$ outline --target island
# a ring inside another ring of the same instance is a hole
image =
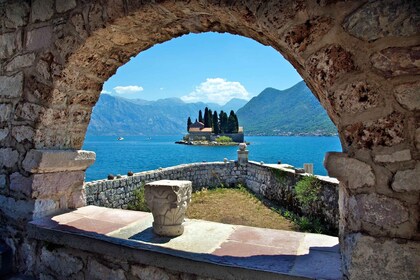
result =
[[[183,140],[174,142],[178,144],[193,145],[220,146],[228,146],[237,145],[240,143],[244,142],[244,132],[243,127],[239,126],[239,122],[235,113],[232,109],[228,117],[227,112],[221,111],[218,115],[217,111],[212,112],[207,106],[204,111],[204,115],[200,109],[198,113],[198,119],[195,119],[194,124],[191,120],[191,117],[188,117],[187,124],[187,128],[188,134],[183,137]]]

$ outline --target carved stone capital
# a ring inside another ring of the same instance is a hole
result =
[[[178,236],[182,234],[184,230],[182,223],[184,222],[185,213],[189,202],[191,201],[192,185],[191,181],[165,180],[161,180],[159,181],[151,182],[145,185],[145,198],[149,208],[152,212],[154,218],[153,229],[156,234],[164,236]]]

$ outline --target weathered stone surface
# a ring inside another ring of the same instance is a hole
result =
[[[13,71],[18,70],[18,69],[27,67],[32,66],[33,63],[35,59],[35,57],[34,53],[30,53],[30,54],[21,55],[17,56],[10,62],[6,65],[6,71]]]
[[[33,193],[33,197],[40,198],[58,198],[63,195],[72,193],[73,190],[82,189],[84,178],[84,171],[73,171],[71,172],[59,172],[53,173],[35,174],[33,178],[33,183],[32,187]]]
[[[0,190],[4,190],[6,187],[6,175],[0,175]]]
[[[69,171],[86,170],[90,165],[94,163],[96,156],[97,155],[93,152],[81,150],[30,150],[27,154],[24,160],[22,165],[25,170],[29,172],[38,173],[58,172],[65,171]]]
[[[370,165],[356,159],[348,157],[346,154],[342,153],[328,152],[325,157],[324,164],[328,172],[329,176],[335,177],[341,181],[347,181],[347,187],[351,189],[355,189],[365,187],[370,187],[374,186],[375,182],[375,176],[372,169]]]
[[[330,45],[320,50],[314,54],[309,57],[306,62],[306,68],[311,77],[322,87],[331,86],[335,81],[341,74],[350,72],[355,69],[351,54],[340,46],[338,45]]]
[[[76,7],[76,1],[74,0],[57,0],[56,3],[56,8],[57,12],[62,13],[67,11]]]
[[[0,35],[0,59],[2,59],[8,57],[12,55],[17,51],[19,44],[18,44],[20,36],[18,36],[16,32],[12,32],[10,33],[5,33]]]
[[[374,121],[367,121],[363,123],[357,123],[347,126],[344,131],[346,142],[359,148],[367,148],[369,149],[375,146],[392,146],[401,143],[404,139],[404,124],[405,116],[399,113],[395,112],[387,116]]]
[[[380,38],[388,36],[408,36],[418,34],[420,25],[420,8],[415,1],[401,1],[386,0],[382,1],[368,2],[359,8],[344,20],[343,26],[349,33],[358,38],[369,41],[373,41]]]
[[[12,105],[10,104],[0,104],[0,122],[7,122],[9,120],[11,113],[12,109]]]
[[[0,129],[0,141],[4,140],[8,135],[9,133],[9,129],[7,128],[2,128],[4,129]]]
[[[416,147],[418,151],[419,150],[420,152],[420,128],[417,128],[415,134]]]
[[[139,266],[133,265],[135,266],[132,266],[131,272],[135,277],[139,279],[160,280],[169,280],[170,278],[168,274],[163,270],[155,267],[145,266]]]
[[[44,247],[42,249],[40,258],[43,264],[48,267],[58,275],[62,277],[68,277],[82,270],[83,266],[83,262],[78,258],[70,255],[63,252],[54,251],[50,251]]]
[[[39,74],[43,79],[48,80],[51,78],[50,70],[51,70],[49,65],[48,62],[47,62],[43,60],[39,60],[37,64],[36,69]]]
[[[394,47],[385,49],[376,53],[372,55],[371,60],[373,67],[377,69],[380,73],[386,77],[393,77],[403,75],[416,75],[420,74],[420,46],[413,46],[411,47]]]
[[[0,76],[0,97],[11,98],[16,98],[21,96],[22,95],[23,83],[23,74],[24,73],[20,72],[12,76]]]
[[[390,153],[381,153],[377,154],[374,156],[374,160],[377,162],[388,163],[392,163],[396,162],[407,161],[412,159],[411,155],[411,151],[408,149],[404,149],[406,150],[397,151]]]
[[[15,141],[21,142],[25,140],[32,140],[32,139],[34,135],[34,129],[28,126],[14,126],[12,130],[12,136],[17,140]]]
[[[102,280],[104,277],[104,275],[106,275],[108,279],[123,280],[127,279],[126,278],[124,272],[122,269],[113,269],[109,268],[92,258],[93,259],[89,259],[88,266],[88,272],[87,278],[92,279],[98,280]]]
[[[287,32],[285,36],[285,40],[289,47],[289,48],[293,49],[298,52],[304,52],[308,46],[314,42],[314,40],[319,40],[319,38],[326,34],[332,25],[332,18],[324,18],[316,17],[316,18],[309,20],[302,24],[292,27],[290,31]]]
[[[371,280],[396,279],[400,279],[415,280],[419,278],[420,274],[420,253],[420,243],[417,241],[410,241],[394,239],[376,238],[358,233],[348,235],[340,242],[343,258],[344,274],[351,279],[366,279],[367,274]]]
[[[37,50],[39,49],[48,47],[51,43],[52,37],[52,27],[50,26],[47,26],[32,30],[27,33],[26,48],[29,50]]]
[[[332,91],[328,92],[328,99],[330,103],[338,114],[341,114],[341,112],[351,113],[355,113],[364,111],[368,109],[377,107],[379,105],[382,98],[380,97],[379,92],[376,87],[369,84],[363,81],[355,82],[354,83],[346,84],[345,88]]]
[[[17,172],[10,174],[10,190],[17,192],[20,192],[27,196],[31,195],[32,189],[32,178],[30,177],[26,177]]]
[[[82,14],[74,14],[76,15],[72,16],[71,21],[75,29],[75,30],[81,38],[84,38],[88,36],[88,31],[87,33],[85,22],[83,18]]]
[[[417,83],[410,83],[402,84],[396,87],[394,95],[399,104],[405,108],[409,110],[420,110],[420,82],[415,82]]]
[[[40,21],[45,21],[51,18],[54,12],[53,8],[54,2],[54,0],[34,0],[32,3],[31,15],[31,19],[33,22]]]
[[[15,114],[15,119],[19,120],[19,119],[32,121],[36,121],[39,117],[41,113],[44,109],[43,107],[37,104],[31,103],[22,103],[17,106]]]
[[[392,184],[392,189],[398,192],[411,191],[420,191],[420,163],[417,163],[415,169],[397,171],[397,172],[394,177],[394,180]]]
[[[19,155],[17,151],[11,148],[3,148],[1,149],[0,150],[0,166],[5,166],[3,167],[9,168],[15,166],[15,164],[17,164],[18,157]]]
[[[49,199],[36,199],[34,205],[33,216],[34,220],[35,218],[39,218],[51,215],[56,214],[60,206],[58,202],[58,201],[53,200]]]
[[[29,6],[27,2],[21,1],[13,1],[15,2],[9,5],[6,5],[6,11],[5,26],[9,28],[16,28],[24,25],[27,23],[29,11]]]
[[[397,226],[402,223],[408,221],[409,215],[408,209],[398,200],[375,194],[361,194],[356,197],[358,212],[358,216],[361,220],[383,227],[387,228],[391,228]]]
[[[26,220],[30,219],[32,216],[32,212],[34,208],[34,203],[33,201],[21,200],[15,200],[14,198],[1,195],[0,196],[0,209],[6,216],[12,220],[22,220],[20,219]]]

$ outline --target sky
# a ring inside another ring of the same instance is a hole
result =
[[[122,97],[149,100],[154,100],[172,97],[177,97],[186,102],[209,102],[223,105],[234,97],[248,100],[257,95],[267,87],[272,87],[280,90],[289,88],[302,80],[300,76],[289,62],[278,52],[251,39],[237,35],[213,33],[209,32],[198,34],[188,34],[154,46],[140,53],[118,69],[116,74],[104,83],[102,92]]]

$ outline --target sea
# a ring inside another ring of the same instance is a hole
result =
[[[120,142],[117,137],[109,136],[91,136],[87,135],[83,146],[84,150],[96,152],[96,162],[86,170],[86,182],[107,178],[108,174],[119,175],[125,175],[129,171],[138,172],[173,166],[188,163],[222,161],[226,158],[232,160],[237,160],[237,146],[196,146],[175,144],[183,135],[165,136],[125,136]],[[286,163],[298,167],[302,167],[304,163],[314,163],[314,173],[318,175],[328,175],[323,165],[323,161],[326,151],[342,151],[339,137],[333,136],[324,137],[317,136],[245,136],[245,141],[250,143],[247,148],[249,152],[249,160],[267,163]]]

